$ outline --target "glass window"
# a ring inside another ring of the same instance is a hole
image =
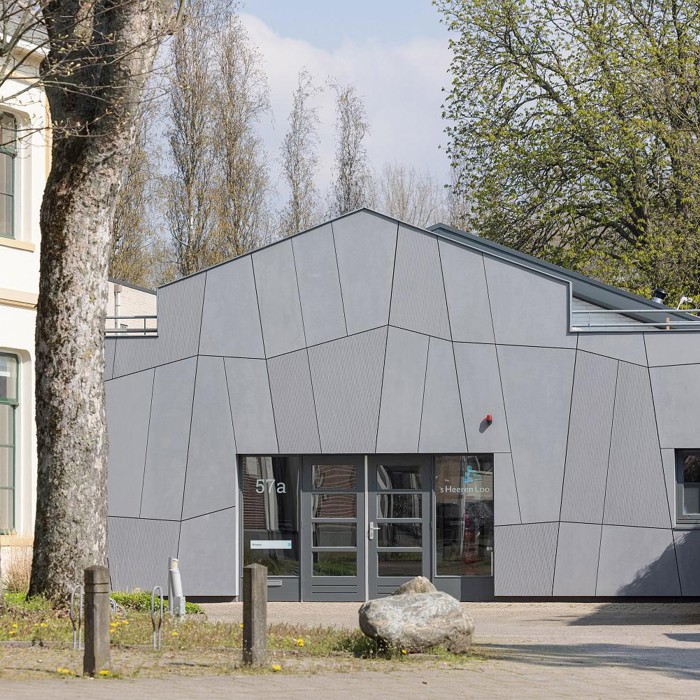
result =
[[[436,575],[455,576],[492,576],[493,530],[493,455],[436,456],[435,481],[436,525],[435,529],[436,547]]]
[[[0,236],[8,238],[14,238],[14,192],[16,145],[16,122],[12,115],[5,113],[0,116]]]
[[[357,481],[356,465],[321,465],[313,465],[313,486],[314,490],[340,490],[355,489]]]
[[[270,575],[279,576],[299,576],[300,479],[301,475],[300,459],[296,457],[243,457],[242,478],[244,541],[244,564],[258,563],[266,566]]]
[[[16,420],[18,401],[18,368],[19,364],[17,356],[0,353],[0,534],[12,532],[15,526],[15,486]]]
[[[700,524],[700,450],[694,451],[685,450],[677,452],[677,523]]]

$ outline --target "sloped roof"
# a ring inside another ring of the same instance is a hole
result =
[[[545,261],[489,240],[439,222],[427,229],[442,237],[485,253],[508,259],[517,264],[551,276],[555,276],[570,282],[574,296],[597,306],[609,309],[640,309],[639,320],[659,322],[659,315],[647,315],[643,313],[644,309],[669,309],[672,316],[687,320],[698,320],[697,317],[682,313],[646,298],[602,282],[565,268]]]

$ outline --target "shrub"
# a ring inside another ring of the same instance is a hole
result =
[[[111,596],[113,600],[127,611],[150,612],[151,606],[151,593],[144,591],[136,590],[132,592],[113,592]],[[203,610],[197,603],[186,602],[186,614],[202,614]],[[167,610],[167,595],[164,598],[164,609]],[[156,606],[160,602],[156,599]]]

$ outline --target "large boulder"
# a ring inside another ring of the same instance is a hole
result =
[[[391,594],[395,596],[398,595],[436,592],[437,590],[430,580],[422,576],[418,576],[401,585]]]
[[[389,645],[416,652],[441,644],[454,653],[466,653],[470,648],[474,626],[472,621],[455,598],[445,592],[435,592],[402,594],[366,602],[359,610],[359,625],[365,635],[378,639]]]

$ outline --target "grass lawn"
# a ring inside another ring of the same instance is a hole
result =
[[[112,668],[109,677],[161,677],[171,675],[217,675],[235,673],[321,673],[325,671],[388,670],[405,663],[449,667],[471,667],[482,657],[478,654],[454,655],[439,647],[426,654],[408,654],[402,649],[382,649],[358,630],[349,630],[318,626],[271,625],[268,634],[269,662],[261,668],[249,669],[241,666],[242,625],[207,621],[204,614],[190,614],[179,624],[166,614],[162,630],[162,644],[159,652],[152,649],[152,623],[142,599],[117,598],[127,608],[126,613],[115,616],[111,622]],[[54,610],[47,601],[39,600],[25,601],[23,594],[7,594],[5,611],[0,612],[0,678],[39,678],[81,675],[83,652],[72,650],[72,627],[66,610]]]

